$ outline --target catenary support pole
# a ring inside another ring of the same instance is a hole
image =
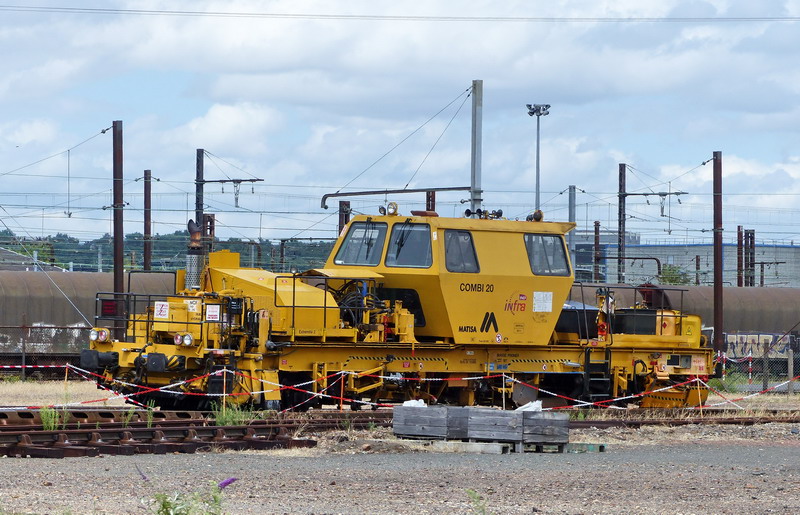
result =
[[[626,164],[619,162],[618,171],[619,178],[618,207],[618,254],[621,259],[618,262],[618,283],[625,284],[625,258],[626,254],[625,250],[626,212]]]
[[[600,242],[600,221],[594,221],[594,256],[593,263],[594,261],[593,272],[593,282],[600,282],[600,261],[601,257]]]
[[[123,214],[124,203],[123,192],[123,130],[122,121],[114,121],[112,125],[113,141],[113,196],[112,205],[113,213],[114,253],[113,279],[116,304],[116,312],[118,318],[123,316],[123,299],[120,294],[124,293],[124,237]],[[115,337],[122,340],[124,328],[124,324],[121,319],[115,321]]]
[[[151,216],[152,199],[151,186],[151,170],[144,170],[144,228],[143,251],[143,269],[147,271],[151,270],[152,260],[152,236],[151,229],[152,225]]]
[[[743,241],[744,237],[743,226],[739,225],[737,228],[737,287],[744,287],[744,276],[743,272],[744,264],[743,265],[744,258]]]
[[[471,150],[471,178],[470,201],[470,208],[473,213],[482,208],[481,171],[482,151],[482,118],[483,96],[483,80],[473,80],[472,85],[472,127]]]
[[[714,151],[713,156],[713,213],[714,223],[713,227],[714,281],[714,351],[720,351],[724,350],[723,325],[723,250],[722,240],[723,232],[722,209],[722,151]]]
[[[701,256],[696,254],[695,259],[695,285],[700,285],[700,270]]]
[[[204,149],[196,149],[196,179],[195,183],[196,187],[195,202],[196,200],[195,212],[195,223],[203,225],[204,199],[204,157],[205,153]]]
[[[576,220],[576,185],[569,185],[568,201],[569,221],[575,224]],[[568,233],[567,238],[568,247],[573,268],[575,267],[575,262],[576,258],[575,251],[575,228]]]

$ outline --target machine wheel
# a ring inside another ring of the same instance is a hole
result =
[[[281,404],[285,410],[300,412],[304,412],[313,407],[318,407],[321,401],[318,399],[313,399],[313,394],[291,388],[284,388],[281,393]],[[310,375],[305,373],[282,373],[279,377],[281,384],[285,387],[308,382],[310,379]]]

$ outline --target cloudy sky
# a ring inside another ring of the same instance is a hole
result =
[[[0,221],[18,235],[37,237],[64,231],[85,241],[112,232],[111,204],[112,132],[102,133],[115,119],[124,122],[125,232],[142,231],[143,170],[152,169],[154,233],[179,231],[194,214],[195,149],[206,149],[206,180],[264,179],[242,184],[236,199],[233,184],[207,184],[205,211],[217,214],[217,236],[246,238],[331,237],[336,234],[336,200],[327,211],[320,208],[322,194],[354,190],[468,186],[470,181],[471,80],[483,79],[483,205],[522,219],[534,209],[536,119],[527,115],[526,103],[550,103],[550,115],[541,119],[541,203],[547,219],[567,220],[567,187],[576,185],[578,229],[617,228],[618,163],[627,163],[629,192],[686,192],[685,196],[630,196],[628,228],[641,234],[643,240],[710,240],[712,177],[712,151],[724,152],[725,241],[735,241],[736,225],[756,230],[757,240],[800,240],[800,31],[800,0],[523,1],[445,0],[418,2],[392,0],[218,1],[19,0],[0,7]],[[351,198],[354,210],[373,214],[388,200],[398,201],[406,212],[425,203],[421,194]],[[442,215],[461,216],[467,191],[437,195],[437,209]]]

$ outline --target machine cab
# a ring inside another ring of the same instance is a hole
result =
[[[376,295],[384,300],[399,301],[415,316],[415,335],[422,341],[471,344],[496,343],[518,344],[547,343],[551,336],[562,305],[566,299],[574,278],[563,236],[575,226],[571,223],[528,221],[514,221],[496,218],[443,218],[430,212],[409,216],[400,215],[396,209],[380,216],[357,215],[350,223],[333,249],[325,268],[351,270],[353,275],[366,268],[379,275]]]

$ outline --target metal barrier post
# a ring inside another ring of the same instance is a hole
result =
[[[794,382],[792,379],[794,376],[794,352],[790,347],[788,350],[787,373],[789,381],[787,385],[787,392],[788,396],[792,396],[794,393]]]
[[[26,331],[23,325],[21,333],[21,344],[22,350],[20,376],[21,374],[21,380],[24,381],[26,380]]]
[[[769,367],[768,357],[770,345],[766,341],[763,344],[763,354],[762,369],[763,375],[762,390],[767,390],[768,387]]]

